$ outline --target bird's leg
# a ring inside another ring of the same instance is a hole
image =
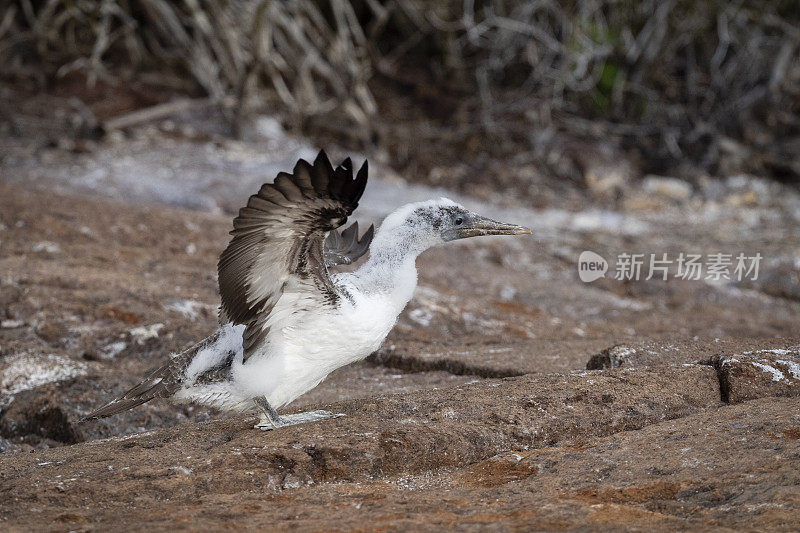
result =
[[[286,425],[281,417],[264,396],[260,396],[253,399],[260,413],[260,421],[253,427],[256,429],[267,430],[276,429],[285,425]]]
[[[345,415],[341,413],[335,414],[322,410],[318,410],[286,415],[281,417],[264,396],[254,398],[254,402],[260,412],[260,420],[253,428],[265,431],[302,423],[340,417]]]

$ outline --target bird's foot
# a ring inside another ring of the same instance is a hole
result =
[[[263,431],[267,431],[293,425],[346,416],[342,413],[333,413],[323,410],[315,410],[306,412],[284,415],[274,419],[262,413],[259,422],[254,427],[254,429],[260,429]]]
[[[259,429],[263,431],[268,431],[273,429],[277,429],[283,426],[283,422],[282,417],[275,419],[271,418],[267,415],[261,412],[259,421],[255,426],[254,424],[254,429]]]

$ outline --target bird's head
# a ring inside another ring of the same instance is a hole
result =
[[[437,200],[409,204],[396,210],[385,219],[381,227],[381,234],[404,236],[404,240],[419,251],[441,243],[471,237],[487,235],[512,235],[531,234],[531,229],[522,226],[495,221],[472,212],[445,197]]]

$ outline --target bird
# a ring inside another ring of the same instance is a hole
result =
[[[446,198],[405,204],[386,216],[377,232],[372,224],[360,237],[357,221],[339,232],[356,209],[368,182],[368,161],[355,173],[350,157],[334,169],[325,151],[320,151],[312,164],[300,158],[291,173],[280,172],[272,183],[265,183],[233,220],[232,238],[218,260],[219,328],[210,336],[171,358],[123,395],[85,416],[84,421],[117,414],[157,398],[166,398],[178,403],[196,403],[224,410],[260,414],[255,428],[268,430],[334,416],[323,410],[282,416],[276,411],[317,386],[334,370],[367,357],[377,350],[414,294],[417,283],[416,258],[427,249],[450,241],[485,235],[519,235],[532,233],[528,227],[498,222],[479,215]],[[356,262],[369,251],[368,256],[356,270],[339,268]]]

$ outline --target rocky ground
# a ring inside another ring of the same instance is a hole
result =
[[[252,430],[254,420],[156,402],[114,418],[82,424],[76,419],[134,384],[168,355],[214,331],[216,320],[216,257],[226,244],[231,214],[260,183],[315,150],[306,142],[285,137],[275,124],[264,118],[259,142],[234,142],[186,131],[176,136],[174,124],[128,132],[86,149],[13,146],[0,167],[0,455],[0,519],[5,530],[181,529],[220,528],[387,529],[458,527],[465,529],[796,529],[800,516],[800,278],[800,194],[788,185],[748,176],[688,183],[654,177],[630,183],[615,204],[596,204],[588,194],[574,192],[569,208],[516,193],[491,200],[458,196],[469,208],[534,228],[533,237],[477,239],[431,250],[419,258],[420,288],[380,351],[365,361],[342,369],[286,410],[324,408],[346,416],[271,432]],[[622,281],[614,279],[614,259],[621,253],[667,254],[674,259],[680,253],[763,255],[758,279],[676,280],[676,264],[661,278]],[[409,186],[382,165],[375,165],[359,219],[378,220],[398,203],[450,193],[421,185]],[[589,249],[611,262],[606,277],[587,284],[578,278],[578,255]]]

